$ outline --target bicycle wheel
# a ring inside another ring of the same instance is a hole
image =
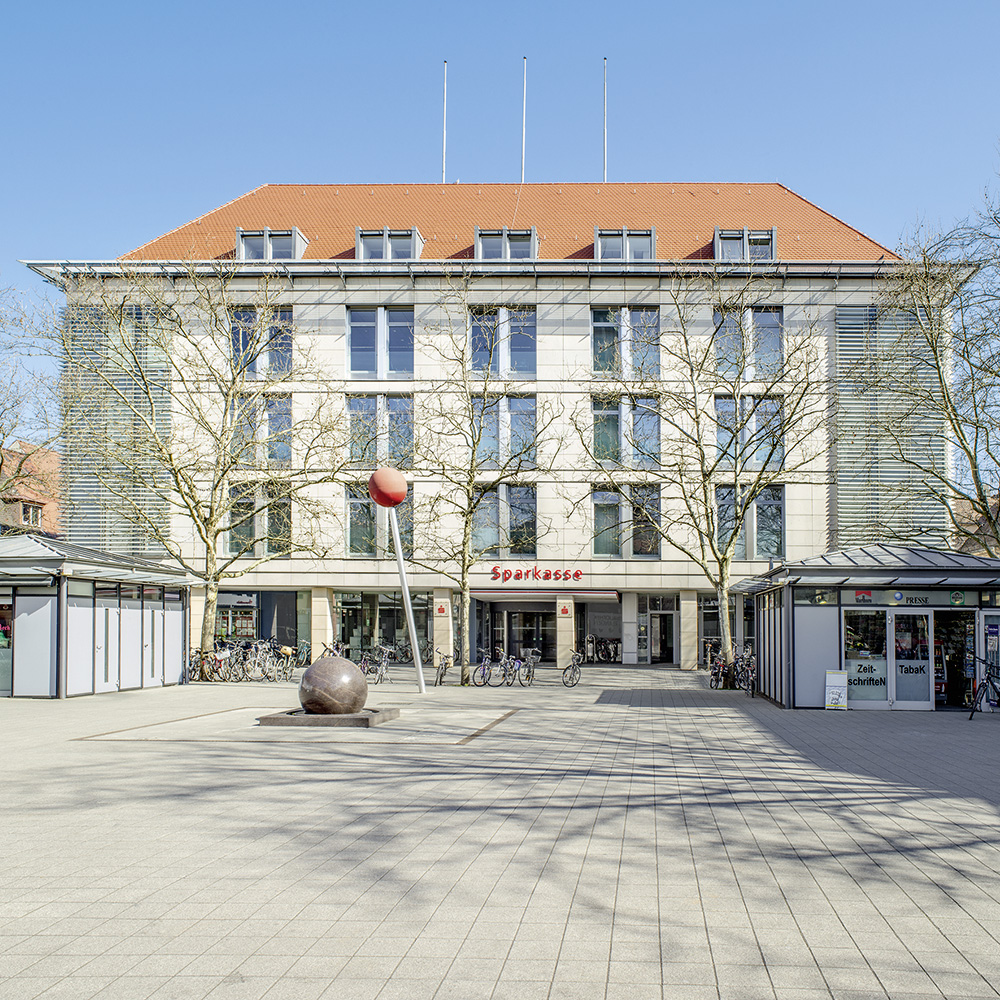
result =
[[[579,665],[575,664],[571,664],[564,669],[562,676],[562,681],[565,686],[570,687],[574,686],[580,681],[581,671]]]
[[[517,677],[518,681],[521,686],[529,686],[532,682],[534,669],[532,663],[525,663],[519,671]]]
[[[521,674],[522,663],[518,659],[508,665],[506,681],[507,686],[513,686],[515,679],[519,678]]]
[[[472,674],[472,682],[474,686],[483,686],[486,684],[489,672],[489,665],[481,662],[475,669]]]
[[[486,683],[490,686],[502,686],[506,681],[506,667],[501,663],[493,664],[492,663],[486,678]]]

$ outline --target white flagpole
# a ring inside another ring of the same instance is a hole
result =
[[[526,68],[527,60],[525,55],[524,59],[523,84],[522,126],[522,146],[521,169],[521,184],[524,185],[525,175],[525,147],[526,125]]]
[[[442,184],[445,184],[446,146],[447,108],[447,62],[445,59],[444,64],[443,110],[443,128],[442,151]]]

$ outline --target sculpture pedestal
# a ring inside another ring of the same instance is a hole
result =
[[[399,717],[400,712],[398,708],[379,709],[371,708],[356,713],[332,714],[318,714],[308,713],[301,709],[291,710],[257,718],[259,726],[310,727],[361,727],[368,728]]]

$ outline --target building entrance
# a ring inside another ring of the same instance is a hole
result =
[[[674,640],[674,622],[675,616],[673,612],[663,613],[650,612],[650,654],[652,663],[675,663]]]
[[[971,704],[974,693],[975,663],[975,632],[976,612],[971,610],[935,611],[934,636],[935,693],[936,707],[965,708]]]

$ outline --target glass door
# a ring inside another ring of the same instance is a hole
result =
[[[883,610],[866,610],[845,609],[843,613],[844,635],[844,668],[848,674],[848,703],[850,708],[865,709],[888,707],[889,681],[886,641],[886,625],[887,613]]]
[[[888,617],[894,620],[893,626],[894,636],[892,687],[890,692],[891,706],[896,709],[928,709],[932,707],[933,694],[931,660],[931,648],[929,638],[929,615],[924,613],[896,613]]]
[[[13,652],[13,605],[11,596],[0,597],[0,696],[10,696],[12,692]]]

